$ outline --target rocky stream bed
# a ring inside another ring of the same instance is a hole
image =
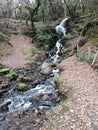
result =
[[[33,64],[28,65],[26,68],[14,69],[15,70],[5,69],[1,69],[0,78],[0,130],[38,130],[43,124],[43,120],[46,120],[47,118],[45,114],[46,111],[54,108],[56,105],[58,103],[65,98],[67,96],[63,94],[58,91],[57,88],[56,82],[59,75],[60,71],[57,67],[56,69],[56,65],[60,60],[61,62],[62,57],[60,56],[56,53],[56,54],[52,56],[49,54],[48,58],[41,63],[41,65]],[[57,50],[58,52],[62,50]]]

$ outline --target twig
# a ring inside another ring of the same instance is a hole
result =
[[[98,53],[98,49],[95,55],[91,65],[93,66],[97,57]]]

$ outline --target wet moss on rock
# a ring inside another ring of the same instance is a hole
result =
[[[10,80],[16,80],[18,76],[18,74],[16,72],[12,71],[11,70],[7,76]]]
[[[23,83],[20,83],[18,86],[18,90],[21,91],[26,91],[27,89],[27,85]]]

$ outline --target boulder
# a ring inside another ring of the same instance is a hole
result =
[[[41,74],[49,75],[50,74],[52,70],[51,65],[50,63],[44,62],[41,66],[41,72],[40,70]]]
[[[0,75],[5,74],[7,74],[10,70],[10,68],[2,68],[4,69],[0,69]]]

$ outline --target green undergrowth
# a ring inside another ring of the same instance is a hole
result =
[[[5,33],[0,32],[0,42],[2,42],[11,46],[13,45],[8,41],[10,40],[8,35],[4,34]]]
[[[1,32],[0,33],[0,58],[5,55],[7,55],[11,54],[12,50],[12,44],[10,42],[9,36]]]
[[[15,71],[10,71],[7,76],[8,77],[10,81],[15,80],[17,79],[18,75]]]
[[[92,53],[89,55],[87,55],[83,52],[81,52],[77,54],[78,60],[80,61],[84,61],[90,64],[93,62],[94,56],[96,54]]]
[[[46,49],[54,47],[57,40],[57,35],[55,29],[55,27],[57,23],[54,21],[55,22],[51,22],[53,21],[45,23],[40,22],[36,23],[35,27],[36,29],[36,36],[35,41],[38,47],[44,46],[42,47]]]

